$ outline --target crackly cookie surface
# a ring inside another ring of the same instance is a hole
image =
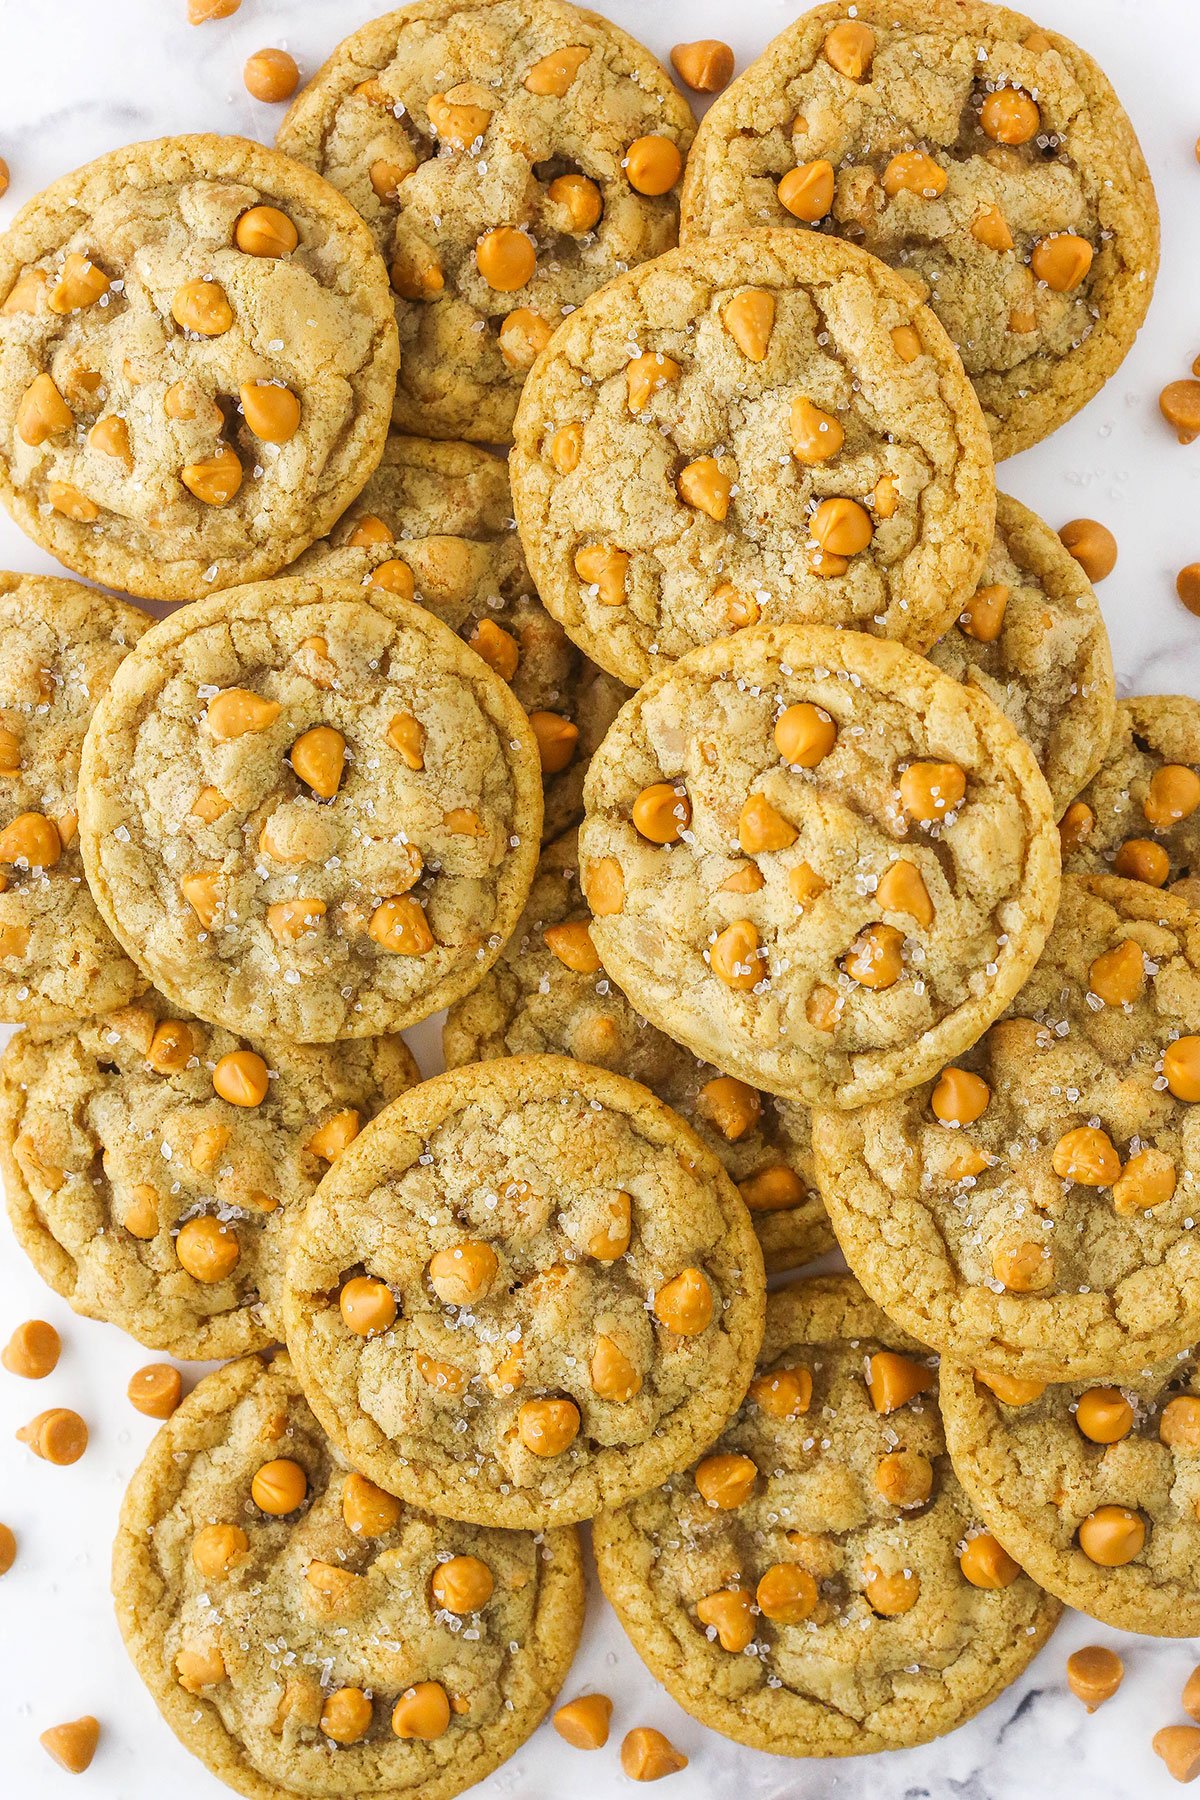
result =
[[[573,831],[544,848],[526,909],[500,960],[477,989],[450,1008],[442,1037],[447,1067],[510,1055],[557,1053],[613,1070],[642,1083],[682,1116],[721,1160],[749,1208],[768,1269],[792,1268],[831,1249],[834,1242],[815,1183],[807,1109],[764,1093],[698,1059],[639,1016],[604,970],[589,931],[592,916],[579,884],[577,837]]]
[[[291,573],[360,581],[416,598],[452,627],[510,686],[530,718],[537,739],[543,777],[545,839],[572,825],[582,813],[582,786],[587,763],[626,696],[626,689],[584,657],[538,600],[516,533],[505,461],[471,444],[422,440],[391,433],[383,460],[341,522],[294,564]]]
[[[763,1329],[763,1268],[749,1215],[713,1152],[648,1090],[622,1077],[557,1056],[532,1056],[461,1067],[420,1085],[362,1133],[314,1198],[292,1245],[286,1279],[284,1328],[308,1400],[343,1453],[383,1488],[449,1516],[534,1529],[590,1516],[659,1482],[720,1431],[749,1380]]]
[[[851,1279],[835,1276],[800,1281],[771,1295],[759,1368],[740,1411],[701,1462],[621,1510],[607,1511],[594,1524],[594,1542],[602,1585],[639,1653],[677,1701],[699,1720],[741,1743],[793,1756],[848,1755],[921,1743],[948,1731],[988,1703],[1018,1676],[1054,1628],[1060,1609],[984,1532],[949,1463],[928,1355],[870,1303]]]
[[[1113,1385],[1076,1383],[1045,1386],[942,1361],[940,1395],[948,1445],[957,1474],[990,1528],[1035,1580],[1068,1603],[1120,1629],[1176,1637],[1200,1630],[1196,1575],[1200,1546],[1200,1386],[1194,1352],[1188,1351]]]
[[[1049,795],[1031,752],[989,699],[897,645],[829,628],[763,626],[706,647],[654,676],[622,710],[589,770],[580,853],[596,951],[639,1011],[671,1036],[740,1079],[809,1104],[851,1106],[913,1086],[974,1040],[1007,1005],[1034,963],[1052,920],[1058,893],[1058,847]]]
[[[119,1324],[142,1342],[183,1357],[222,1357],[265,1346],[280,1336],[278,1302],[287,1215],[311,1191],[367,1118],[420,1077],[401,1037],[362,1040],[336,1049],[244,1040],[190,1018],[153,993],[92,1023],[59,1030],[31,1029],[16,1035],[0,1060],[0,1155],[13,1231],[44,1279],[80,1313]]]
[[[997,530],[975,593],[947,634],[928,653],[931,661],[957,679],[971,683],[993,699],[1032,748],[1050,788],[1056,814],[1061,814],[1102,763],[1115,720],[1114,678],[1107,631],[1091,583],[1055,533],[1038,516],[1007,495],[997,495]]]
[[[802,224],[852,239],[902,272],[945,324],[977,389],[1000,458],[1038,441],[1082,406],[1119,365],[1146,314],[1158,265],[1158,215],[1150,176],[1131,125],[1105,75],[1079,47],[1020,14],[972,0],[860,0],[819,6],[791,24],[712,106],[697,137],[683,196],[683,239],[752,227]]]
[[[813,1118],[818,1177],[838,1238],[855,1273],[907,1329],[956,1358],[1043,1381],[1134,1373],[1200,1338],[1200,1242],[1194,1231],[1200,1182],[1200,919],[1178,897],[1109,877],[1067,878],[1055,927],[1036,967],[1005,1017],[932,1082],[851,1115],[822,1113]]]
[[[662,253],[677,241],[679,181],[694,129],[691,111],[651,53],[604,17],[557,0],[423,0],[372,22],[345,40],[294,102],[278,134],[278,147],[324,174],[361,212],[390,267],[402,353],[393,419],[403,430],[500,442],[509,440],[515,406],[526,371],[563,316],[620,270]]]
[[[78,834],[78,778],[83,739],[94,708],[121,661],[153,621],[133,607],[66,580],[0,572],[0,1012],[10,1021],[50,1024],[122,1006],[146,983],[105,926],[85,883]]]
[[[385,271],[366,227],[342,197],[310,172],[246,139],[201,135],[137,144],[111,153],[58,181],[23,208],[0,243],[0,498],[25,531],[72,569],[136,594],[174,600],[273,574],[338,518],[378,459],[385,436],[398,352]]]
[[[1187,695],[1138,696],[1119,703],[1103,762],[1086,788],[1066,810],[1060,823],[1064,868],[1070,871],[1111,873],[1158,887],[1183,881],[1185,897],[1194,904],[1200,856],[1200,702]]]
[[[943,329],[897,275],[850,245],[808,234],[773,232],[693,244],[619,278],[570,316],[525,386],[510,461],[517,520],[542,600],[594,659],[634,686],[657,664],[750,623],[796,620],[854,626],[924,649],[949,627],[974,587],[991,541],[995,508],[990,445],[977,402]]]
[[[540,771],[533,731],[507,685],[427,610],[380,588],[330,580],[297,578],[249,586],[181,610],[148,633],[105,696],[85,746],[80,800],[84,855],[97,904],[119,938],[162,991],[197,1014],[237,1029],[315,1042],[402,1029],[458,996],[486,972],[520,913],[535,866],[541,821]]]
[[[285,1355],[268,1364],[249,1356],[206,1377],[157,1434],[126,1492],[114,1550],[113,1589],[120,1626],[133,1663],[180,1742],[228,1785],[251,1800],[337,1800],[450,1799],[508,1758],[535,1728],[565,1676],[578,1641],[585,1601],[582,1561],[574,1530],[538,1535],[460,1526],[404,1506],[346,1468],[306,1405]]]

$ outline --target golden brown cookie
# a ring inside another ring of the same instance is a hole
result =
[[[346,1457],[383,1488],[447,1516],[530,1529],[581,1519],[644,1491],[687,1462],[720,1431],[745,1389],[762,1335],[763,1262],[746,1209],[717,1158],[690,1128],[644,1088],[617,1075],[552,1055],[468,1065],[427,1081],[389,1109],[350,1146],[293,1235],[286,1280],[284,1330],[307,1400]]]
[[[1051,1632],[1061,1611],[980,1527],[947,1457],[931,1359],[871,1304],[848,1276],[802,1280],[771,1295],[759,1368],[741,1410],[699,1463],[626,1507],[604,1513],[593,1525],[600,1580],[640,1655],[677,1701],[703,1723],[748,1746],[793,1756],[845,1756],[923,1743],[961,1724],[1015,1680]]]
[[[1200,702],[1187,695],[1138,696],[1119,703],[1103,762],[1086,788],[1066,810],[1060,822],[1064,868],[1074,873],[1107,872],[1157,887],[1182,881],[1190,884],[1182,891],[1192,904],[1200,893],[1190,885],[1200,873]]]
[[[949,628],[974,589],[993,536],[995,501],[991,448],[977,401],[946,334],[904,281],[875,259],[835,239],[776,231],[694,243],[620,277],[574,312],[539,360],[522,395],[510,464],[518,526],[542,600],[592,658],[632,686],[641,683],[657,663],[756,622],[808,621],[872,631],[923,651]]]
[[[1135,1375],[1152,1362],[1184,1351],[1200,1337],[1200,1243],[1194,1230],[1200,1188],[1200,918],[1179,897],[1111,877],[1067,878],[1055,927],[1036,967],[1004,1017],[932,1081],[852,1114],[817,1113],[812,1121],[819,1182],[842,1248],[867,1290],[908,1330],[955,1359],[1040,1381]]]
[[[247,586],[179,611],[147,633],[103,698],[84,747],[80,829],[90,881],[103,917],[161,991],[189,1010],[236,1031],[316,1042],[399,1030],[450,1002],[484,975],[520,914],[536,862],[541,822],[540,769],[534,733],[507,685],[430,612],[375,585],[297,578]]]
[[[200,135],[141,143],[114,151],[55,183],[23,208],[0,241],[0,498],[23,530],[72,569],[130,593],[177,600],[273,574],[330,526],[361,486],[382,451],[398,354],[386,275],[369,232],[341,195],[298,164],[243,138]]]
[[[638,1011],[695,1053],[756,1087],[812,1105],[855,1106],[915,1085],[976,1039],[1016,994],[1045,940],[1059,895],[1058,847],[1049,794],[1031,752],[991,700],[894,643],[829,628],[760,626],[699,650],[653,676],[623,709],[589,768],[580,852],[596,950]]]
[[[543,1717],[569,1667],[584,1619],[585,1587],[577,1534],[569,1528],[535,1536],[452,1524],[404,1506],[346,1468],[303,1400],[286,1355],[267,1363],[248,1356],[206,1377],[155,1437],[125,1496],[113,1557],[113,1589],[121,1631],[133,1663],[178,1739],[218,1778],[251,1800],[450,1800],[512,1755]]]
[[[620,270],[659,254],[677,241],[679,180],[695,126],[689,108],[651,53],[607,19],[559,0],[421,0],[365,25],[342,43],[293,103],[278,134],[278,147],[325,175],[360,211],[390,267],[402,352],[393,419],[400,429],[436,436],[507,442],[525,373],[561,318]]]
[[[1150,176],[1129,120],[1104,74],[1078,46],[1018,13],[972,0],[839,0],[807,11],[779,35],[709,110],[689,160],[683,200],[683,241],[756,226],[804,225],[852,239],[899,270],[938,315],[960,351],[984,407],[999,459],[1033,444],[1075,413],[1119,366],[1146,314],[1158,265],[1158,214]]]

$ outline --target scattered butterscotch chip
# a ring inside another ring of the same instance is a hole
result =
[[[1181,444],[1190,444],[1200,433],[1200,379],[1180,379],[1167,384],[1159,395],[1159,404],[1162,415],[1175,431]]]
[[[9,167],[5,159],[0,158],[0,196],[3,196],[9,187],[10,175]]]
[[[1182,1783],[1192,1782],[1200,1772],[1200,1727],[1175,1725],[1160,1729],[1152,1738],[1152,1749],[1162,1759],[1172,1777]]]
[[[1180,570],[1176,579],[1176,588],[1179,599],[1186,608],[1196,616],[1200,616],[1200,562],[1188,564]]]
[[[64,1466],[72,1464],[80,1459],[86,1450],[88,1442],[88,1428],[84,1420],[74,1411],[66,1408],[54,1408],[41,1413],[16,1433],[17,1438],[28,1445],[36,1456],[51,1463]]]
[[[1098,582],[1111,573],[1117,561],[1118,551],[1116,540],[1111,531],[1095,520],[1082,518],[1070,521],[1061,528],[1058,535],[1063,544],[1083,569],[1091,582]]]
[[[1200,1722],[1200,1665],[1188,1677],[1182,1691],[1181,1702],[1183,1709],[1192,1718]]]
[[[97,1747],[100,1731],[99,1723],[93,1716],[85,1715],[75,1720],[52,1727],[41,1733],[39,1741],[50,1756],[67,1772],[83,1773],[91,1764]]]
[[[608,1696],[597,1693],[582,1696],[559,1707],[553,1715],[552,1723],[560,1736],[574,1747],[585,1750],[602,1748],[608,1740],[613,1704]]]
[[[688,1758],[673,1746],[663,1733],[652,1727],[638,1727],[627,1733],[621,1745],[621,1764],[626,1775],[637,1781],[655,1781],[688,1767]]]
[[[239,9],[242,0],[187,0],[187,14],[189,23],[196,25],[211,21],[220,20],[230,17]]]
[[[59,1334],[53,1325],[43,1320],[34,1319],[24,1322],[16,1328],[0,1356],[0,1362],[9,1373],[28,1379],[41,1379],[53,1372],[59,1360],[61,1345]]]
[[[1120,1656],[1109,1648],[1101,1646],[1087,1646],[1071,1654],[1067,1661],[1067,1680],[1071,1690],[1086,1706],[1089,1714],[1116,1692],[1124,1676],[1124,1665]]]
[[[170,1364],[158,1363],[144,1366],[131,1377],[127,1390],[128,1398],[137,1411],[149,1417],[162,1420],[169,1417],[180,1403],[182,1391],[182,1380],[180,1371]]]
[[[266,48],[255,52],[246,61],[243,71],[244,83],[251,96],[263,102],[274,103],[288,99],[294,93],[299,81],[299,71],[295,59],[285,50],[273,48]]]
[[[703,39],[674,46],[670,53],[671,63],[683,82],[695,91],[705,93],[717,93],[727,85],[732,75],[734,66],[734,52],[728,44],[716,39]]]
[[[12,1529],[6,1524],[0,1522],[0,1576],[4,1575],[12,1568],[16,1555],[16,1540]]]

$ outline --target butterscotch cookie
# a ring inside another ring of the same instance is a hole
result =
[[[1200,1380],[1192,1351],[1114,1385],[1051,1385],[942,1362],[940,1392],[949,1450],[958,1475],[986,1523],[1035,1580],[1071,1605],[1121,1629],[1174,1637],[1200,1632],[1200,1600],[1196,1579],[1200,1548]]]
[[[1178,897],[1109,877],[1067,877],[1054,933],[1008,1014],[940,1073],[911,1092],[851,1114],[818,1113],[813,1122],[818,1178],[838,1238],[854,1272],[905,1328],[954,1358],[1041,1381],[1132,1375],[1200,1339],[1200,1245],[1193,1230],[1200,1189],[1200,1032],[1200,919]]]
[[[516,1533],[456,1525],[404,1506],[345,1467],[305,1403],[285,1355],[268,1364],[250,1356],[208,1375],[156,1435],[124,1498],[113,1558],[113,1589],[120,1629],[135,1667],[180,1741],[226,1784],[251,1800],[450,1799],[511,1756],[543,1717],[568,1669],[580,1634],[586,1596],[576,1532]]]
[[[577,835],[573,831],[544,848],[525,912],[499,961],[477,989],[450,1008],[442,1036],[447,1067],[511,1055],[558,1053],[613,1070],[642,1083],[680,1114],[719,1158],[748,1205],[768,1269],[793,1268],[833,1248],[833,1239],[816,1186],[807,1109],[764,1093],[694,1057],[639,1016],[605,972],[590,934],[592,915],[579,885]]]
[[[703,1723],[746,1745],[792,1756],[842,1756],[919,1744],[948,1731],[989,1703],[1018,1676],[1050,1634],[1061,1611],[980,1527],[948,1458],[936,1398],[936,1373],[925,1353],[869,1302],[850,1278],[835,1276],[800,1281],[771,1295],[759,1369],[739,1413],[699,1463],[623,1509],[605,1512],[594,1524],[594,1543],[602,1585],[639,1653],[677,1701]]]
[[[452,1517],[533,1529],[580,1519],[646,1490],[688,1461],[720,1431],[745,1389],[762,1335],[763,1263],[747,1211],[716,1156],[685,1123],[636,1082],[562,1057],[533,1056],[467,1066],[429,1080],[390,1108],[350,1146],[293,1235],[286,1278],[285,1329],[298,1377],[315,1412],[347,1459],[388,1491]]]
[[[1009,1002],[1036,961],[1059,896],[1058,847],[1049,794],[1031,752],[992,701],[896,644],[824,627],[755,627],[661,669],[623,709],[588,771],[579,849],[596,951],[638,1011],[688,1048],[747,1083],[811,1105],[855,1106],[915,1085],[976,1039]]]
[[[985,410],[998,459],[1031,445],[1075,413],[1119,366],[1146,314],[1158,265],[1158,215],[1151,179],[1131,125],[1105,75],[1078,46],[1020,14],[973,0],[862,0],[817,6],[791,24],[713,105],[696,139],[683,196],[683,240],[758,226],[803,225],[852,239],[899,270],[938,315],[959,350]]]
[[[315,168],[349,198],[367,222],[390,268],[402,355],[393,416],[399,428],[435,436],[507,442],[525,373],[563,316],[619,271],[664,251],[677,241],[679,181],[695,125],[689,108],[651,53],[608,20],[558,0],[421,0],[367,24],[345,40],[294,101],[277,136],[279,148]]]
[[[26,205],[0,240],[0,498],[26,533],[74,570],[139,595],[174,600],[273,574],[334,523],[380,457],[398,358],[386,274],[366,227],[339,193],[295,162],[241,138],[201,135],[133,144],[64,177]]]
[[[54,1023],[102,1012],[127,1002],[146,982],[104,925],[85,882],[78,835],[78,777],[83,738],[94,707],[123,658],[153,621],[133,607],[69,581],[0,572],[0,903],[0,1015],[13,1022]]]
[[[14,1233],[44,1279],[80,1313],[120,1325],[145,1344],[184,1357],[223,1357],[266,1346],[280,1337],[278,1298],[287,1216],[308,1195],[367,1118],[420,1077],[401,1037],[363,1040],[334,1049],[260,1041],[251,1044],[194,1020],[153,993],[92,1023],[63,1030],[33,1029],[16,1035],[0,1060],[0,1158]]]
[[[538,600],[516,534],[505,461],[471,444],[418,440],[392,432],[383,461],[340,523],[292,566],[291,574],[354,580],[415,598],[445,621],[507,682],[530,717],[542,765],[545,839],[569,827],[582,814],[582,785],[589,759],[627,695],[623,687],[585,658]]]
[[[773,232],[693,244],[619,277],[570,316],[533,372],[522,395],[510,464],[516,516],[532,574],[544,602],[593,659],[633,686],[657,664],[754,622],[812,621],[876,632],[924,650],[949,627],[975,588],[992,536],[996,506],[991,451],[978,404],[945,332],[900,277],[855,247],[809,234]]]
[[[1183,892],[1193,905],[1200,893],[1193,885],[1200,869],[1200,702],[1187,695],[1141,696],[1119,702],[1103,762],[1088,786],[1066,810],[1060,822],[1064,868],[1072,872],[1108,872],[1157,887],[1182,881],[1189,883]]]
[[[297,578],[249,586],[179,611],[147,633],[103,698],[84,746],[80,823],[85,863],[101,914],[158,988],[183,1007],[235,1031],[316,1042],[400,1030],[456,998],[485,974],[520,914],[536,862],[541,820],[540,770],[534,734],[509,688],[432,613],[375,585]]]
[[[1101,765],[1115,717],[1114,679],[1108,635],[1093,589],[1082,569],[1043,520],[1012,498],[998,494],[996,534],[975,593],[951,629],[927,654],[944,671],[977,687],[993,699],[1032,748],[1050,789],[1058,816]]]

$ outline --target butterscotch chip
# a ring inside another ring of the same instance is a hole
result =
[[[53,1408],[41,1413],[15,1434],[38,1457],[53,1464],[65,1466],[73,1464],[83,1456],[87,1448],[89,1437],[88,1427],[79,1414],[68,1408]]]
[[[57,1330],[48,1322],[40,1320],[29,1320],[18,1326],[13,1332],[0,1356],[0,1362],[8,1372],[29,1379],[41,1379],[49,1375],[57,1365],[61,1349],[61,1342]]]
[[[1116,540],[1107,527],[1092,519],[1077,519],[1068,522],[1060,530],[1059,535],[1064,545],[1082,568],[1090,581],[1096,582],[1105,578],[1115,566],[1118,553]]]
[[[52,283],[32,338],[26,316],[0,309],[0,350],[9,373],[0,383],[5,452],[0,458],[0,498],[26,532],[70,569],[143,597],[179,600],[272,575],[334,523],[380,457],[398,364],[391,291],[368,229],[350,204],[295,164],[245,139],[201,135],[163,139],[111,152],[52,185],[23,208],[0,243],[0,297],[38,273]],[[36,449],[12,434],[29,380],[73,365],[96,377],[69,400],[78,429],[49,437]],[[288,412],[292,450],[282,458],[264,453],[262,438],[278,442],[278,423],[264,432],[244,399],[248,384],[273,415]],[[93,438],[91,429],[113,414],[133,424],[114,454]],[[192,395],[185,409],[167,402],[181,385]]]
[[[656,664],[729,632],[728,587],[754,601],[762,621],[841,624],[925,649],[948,628],[974,590],[992,534],[995,503],[987,433],[974,395],[944,335],[903,279],[854,247],[817,233],[776,231],[696,243],[618,277],[564,320],[526,383],[516,421],[510,466],[516,516],[532,574],[545,604],[595,661],[632,686],[644,680]],[[630,374],[660,359],[679,373],[657,387],[644,411],[629,411]],[[617,604],[580,559],[598,546],[625,559]],[[553,453],[559,431],[570,422],[584,425],[578,461],[564,476]],[[774,303],[765,346],[746,313],[747,290]],[[916,327],[925,353],[905,365],[890,334]],[[805,199],[818,179],[805,174]]]
[[[127,1391],[129,1400],[136,1410],[149,1417],[161,1420],[170,1417],[180,1403],[182,1392],[182,1379],[179,1371],[169,1364],[160,1363],[145,1366],[131,1377]]]
[[[74,1774],[84,1772],[91,1764],[99,1741],[100,1724],[93,1716],[85,1715],[75,1720],[48,1728],[40,1734],[39,1741],[50,1757],[66,1771]]]
[[[1061,36],[1029,32],[1024,17],[975,0],[932,10],[919,0],[828,1],[798,16],[715,102],[702,123],[686,168],[680,236],[685,245],[729,233],[795,223],[780,184],[794,168],[824,161],[836,169],[836,188],[819,228],[853,240],[912,279],[959,349],[983,406],[999,459],[1033,444],[1078,410],[1121,363],[1146,313],[1158,264],[1158,216],[1150,175],[1128,119],[1105,75],[1085,52]]]
[[[1103,762],[1079,798],[1093,819],[1087,832],[1064,844],[1064,867],[1074,872],[1112,872],[1159,886],[1200,875],[1200,807],[1191,806],[1192,795],[1200,791],[1200,703],[1185,694],[1131,698],[1120,702]]]
[[[588,1750],[601,1748],[607,1743],[613,1706],[610,1698],[601,1694],[592,1694],[579,1697],[557,1708],[552,1721],[555,1729],[572,1747]]]
[[[403,1498],[492,1524],[539,1526],[588,1515],[665,1477],[711,1439],[749,1375],[762,1317],[762,1262],[746,1211],[715,1155],[681,1120],[635,1082],[562,1057],[526,1056],[454,1070],[425,1083],[371,1127],[326,1178],[295,1244],[288,1275],[287,1332],[292,1354],[337,1443],[350,1445],[364,1475]],[[333,1297],[341,1270],[358,1267],[393,1290],[398,1313],[387,1334],[369,1342],[347,1329]],[[402,1412],[383,1404],[383,1392],[404,1395]],[[652,1215],[638,1197],[653,1191]]]
[[[1176,580],[1176,587],[1179,598],[1188,611],[1200,617],[1200,563],[1191,563],[1180,570]]]
[[[682,80],[695,91],[705,93],[716,93],[727,85],[732,76],[734,65],[734,54],[729,45],[717,39],[704,39],[675,45],[670,52],[671,63]]]
[[[1155,1733],[1151,1743],[1155,1754],[1159,1756],[1174,1779],[1182,1783],[1191,1783],[1200,1772],[1200,1728],[1174,1725],[1161,1728]]]
[[[1117,1691],[1123,1678],[1124,1666],[1121,1657],[1112,1649],[1102,1646],[1089,1646],[1072,1653],[1067,1660],[1067,1680],[1072,1692],[1085,1704],[1090,1714]]]
[[[664,1734],[652,1727],[636,1727],[624,1736],[621,1747],[621,1765],[624,1772],[630,1779],[640,1782],[656,1781],[686,1768],[689,1759],[672,1744]]]
[[[277,103],[289,98],[294,93],[299,81],[299,71],[295,60],[286,50],[267,48],[255,52],[247,60],[243,69],[243,78],[246,88],[254,98],[267,103]]]
[[[567,1673],[584,1618],[584,1577],[577,1535],[569,1529],[530,1534],[463,1525],[406,1507],[370,1490],[394,1509],[361,1531],[351,1497],[369,1485],[344,1467],[301,1395],[286,1354],[270,1362],[245,1357],[207,1377],[159,1432],[126,1493],[115,1550],[113,1585],[120,1625],[134,1665],[182,1742],[222,1779],[292,1793],[299,1761],[309,1764],[308,1786],[332,1800],[383,1793],[454,1800],[468,1771],[481,1779],[513,1753],[538,1724]],[[250,1497],[271,1448],[280,1449],[304,1481],[303,1512],[269,1516]],[[443,1599],[472,1604],[471,1614],[456,1613]]]
[[[15,1536],[11,1528],[6,1524],[0,1523],[0,1575],[6,1574],[12,1567],[16,1557],[17,1545]]]
[[[949,1729],[1018,1675],[1053,1628],[1060,1609],[977,1528],[976,1515],[949,1462],[935,1391],[887,1416],[876,1411],[863,1372],[870,1361],[914,1361],[924,1353],[868,1301],[852,1278],[830,1275],[796,1282],[770,1295],[758,1374],[745,1402],[698,1466],[593,1522],[593,1539],[602,1587],[648,1668],[693,1717],[739,1743],[797,1757],[867,1752],[922,1742]],[[805,1374],[811,1403],[803,1414],[759,1403],[766,1382]],[[724,1498],[705,1470],[712,1464],[749,1468],[755,1478]],[[853,1685],[877,1693],[868,1718],[848,1698],[845,1656],[853,1638]],[[946,1656],[953,1660],[955,1682],[945,1682]]]

